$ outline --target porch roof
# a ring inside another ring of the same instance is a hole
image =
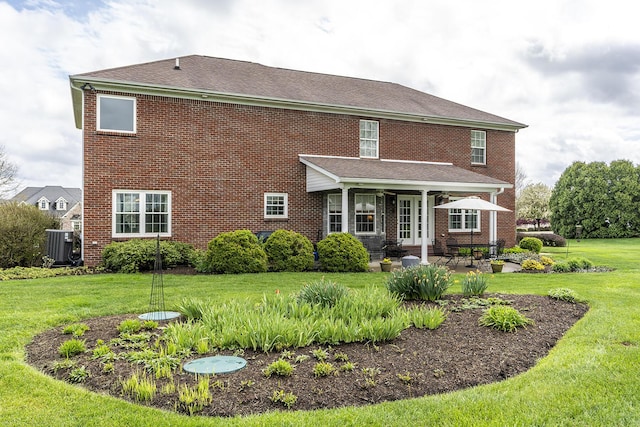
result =
[[[345,188],[358,188],[406,190],[420,190],[456,192],[494,192],[513,187],[510,183],[455,166],[451,163],[411,161],[386,159],[368,159],[344,157],[308,155],[300,154],[299,159],[307,168],[307,192],[321,191]]]

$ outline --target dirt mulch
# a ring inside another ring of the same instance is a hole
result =
[[[588,311],[587,305],[562,302],[540,295],[488,295],[511,301],[513,306],[536,323],[514,333],[503,332],[477,325],[483,308],[454,310],[465,302],[459,295],[446,296],[448,317],[437,330],[406,329],[395,341],[379,344],[364,343],[292,349],[290,362],[296,369],[291,377],[265,377],[262,370],[280,357],[281,353],[266,353],[246,351],[241,356],[247,360],[247,366],[238,372],[211,377],[212,402],[198,415],[221,416],[246,415],[286,409],[283,404],[272,401],[273,393],[281,390],[298,397],[290,410],[308,410],[349,406],[358,406],[447,392],[504,380],[526,371],[548,352],[571,326]],[[135,314],[90,319],[83,322],[91,328],[81,339],[86,340],[88,352],[71,358],[91,373],[81,386],[94,391],[132,400],[122,394],[122,380],[143,369],[122,359],[114,361],[114,372],[104,374],[102,362],[91,358],[91,352],[99,338],[106,343],[118,336],[117,327],[123,319],[136,319]],[[68,380],[70,368],[54,370],[55,362],[63,359],[58,353],[59,345],[71,337],[61,333],[62,327],[37,335],[27,347],[27,361],[36,368],[60,380]],[[150,406],[183,412],[177,403],[179,393],[162,393],[162,388],[169,380],[157,379],[158,391]],[[312,372],[317,361],[311,353],[320,347],[329,352],[328,361],[337,368],[337,374],[316,378]],[[178,369],[172,380],[177,391],[184,385],[192,386],[196,384],[195,376]],[[344,354],[355,367],[352,371],[339,371],[342,362],[334,360],[337,354]],[[194,355],[182,362],[217,354],[235,355],[229,351],[201,355]],[[296,362],[295,358],[302,355],[311,356],[302,362]],[[162,333],[159,328],[154,335]]]

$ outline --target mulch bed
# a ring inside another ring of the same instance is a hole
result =
[[[221,416],[247,415],[286,409],[281,403],[274,403],[271,398],[276,390],[294,394],[297,398],[290,410],[305,410],[366,405],[452,391],[503,380],[525,372],[549,351],[570,327],[588,311],[587,305],[558,301],[545,296],[492,294],[486,295],[512,301],[511,305],[536,323],[514,333],[508,333],[477,325],[482,308],[451,311],[452,307],[460,307],[463,302],[460,295],[445,296],[449,313],[445,322],[436,330],[407,329],[393,342],[376,344],[364,343],[292,349],[291,363],[296,369],[291,377],[265,377],[262,370],[280,357],[280,353],[269,353],[246,351],[241,356],[247,360],[247,366],[238,372],[211,377],[213,400],[198,415]],[[141,366],[117,359],[112,373],[103,374],[101,361],[92,359],[89,352],[73,357],[78,366],[84,366],[91,374],[81,386],[93,391],[123,398],[121,381],[142,370]],[[63,334],[60,327],[37,335],[27,347],[27,361],[36,368],[60,380],[68,380],[69,369],[60,369],[54,373],[54,362],[64,360],[58,353],[59,345],[71,337]],[[136,319],[135,314],[88,319],[82,322],[90,327],[83,337],[91,351],[99,338],[107,342],[118,336],[117,327],[123,319]],[[319,348],[327,349],[330,361],[337,369],[343,364],[333,359],[336,354],[345,354],[356,367],[352,372],[339,371],[336,375],[316,378],[312,370],[317,362],[311,352]],[[182,411],[177,405],[178,393],[161,393],[162,386],[169,380],[157,379],[158,391],[150,406],[172,411]],[[195,376],[179,369],[172,377],[177,389],[185,385],[196,385]],[[312,356],[299,364],[294,361],[299,354]],[[184,362],[213,354],[192,356]],[[235,355],[229,350],[215,354]]]

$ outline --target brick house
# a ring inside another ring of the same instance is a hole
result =
[[[242,228],[256,232],[284,228],[302,233],[315,242],[332,232],[348,231],[363,241],[373,252],[384,239],[401,239],[405,248],[424,258],[435,236],[452,235],[465,242],[473,224],[476,241],[504,238],[508,246],[515,243],[515,214],[434,210],[434,205],[473,193],[515,211],[515,133],[526,125],[392,83],[267,67],[260,64],[195,55],[74,75],[70,79],[76,127],[83,130],[84,258],[86,265],[98,264],[102,249],[110,242],[137,237],[164,238],[190,243],[201,249],[218,233]]]

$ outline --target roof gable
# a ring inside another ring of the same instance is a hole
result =
[[[98,89],[129,91],[133,93],[153,93],[159,91],[168,96],[184,96],[188,93],[201,98],[220,101],[264,104],[270,102],[285,108],[308,109],[320,108],[345,114],[370,114],[376,117],[392,117],[447,124],[500,128],[516,130],[527,126],[520,123],[450,101],[394,83],[271,67],[255,63],[194,55],[179,58],[179,69],[175,60],[170,59],[97,71],[70,76],[72,87],[79,90],[83,84],[89,82]],[[75,90],[74,104],[81,101]],[[81,111],[74,105],[74,111]]]

